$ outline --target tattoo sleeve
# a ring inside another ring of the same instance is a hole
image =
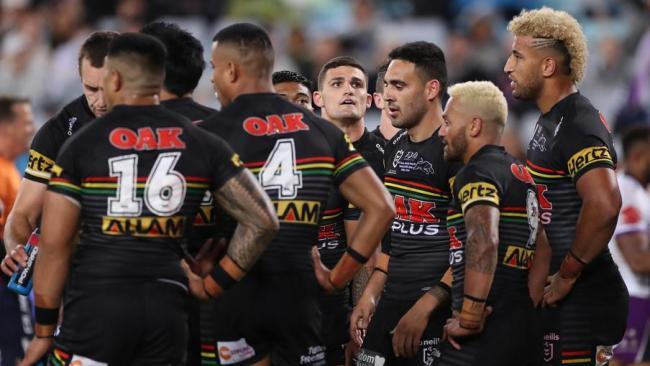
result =
[[[279,225],[275,210],[270,200],[260,185],[248,170],[243,170],[225,183],[220,189],[214,192],[214,196],[219,205],[231,216],[239,222],[228,248],[227,255],[244,271],[250,270],[277,232]]]
[[[356,305],[361,297],[367,284],[369,281],[373,271],[373,269],[366,266],[363,266],[355,276],[353,280],[352,287],[352,295],[353,305]]]
[[[467,231],[467,241],[465,250],[466,260],[466,269],[470,269],[478,272],[487,274],[494,273],[497,263],[498,233],[499,212],[497,208],[487,205],[477,205],[468,210],[465,216],[465,220]]]

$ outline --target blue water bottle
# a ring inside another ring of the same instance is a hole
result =
[[[12,276],[7,287],[17,293],[24,296],[28,296],[32,288],[32,280],[36,258],[38,251],[39,233],[37,228],[30,236],[24,248],[28,257],[27,263],[24,268],[19,268]]]

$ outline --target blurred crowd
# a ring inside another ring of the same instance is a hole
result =
[[[522,9],[546,5],[567,11],[577,18],[588,36],[590,56],[589,68],[580,89],[606,117],[616,134],[633,124],[650,123],[650,30],[647,20],[650,15],[650,0],[579,0],[571,1],[549,0],[459,0],[439,1],[417,0],[204,0],[2,0],[0,23],[0,93],[29,97],[33,104],[37,126],[81,93],[77,67],[77,52],[84,38],[94,30],[136,31],[149,21],[163,19],[175,22],[193,33],[205,45],[206,61],[209,57],[211,39],[218,29],[235,21],[247,20],[261,24],[270,32],[277,50],[276,69],[292,69],[313,79],[324,62],[338,55],[350,55],[362,61],[369,70],[375,70],[385,58],[388,50],[407,41],[426,40],[440,45],[447,57],[451,83],[477,79],[492,80],[510,96],[503,68],[511,43],[506,27],[507,21]],[[537,114],[532,105],[510,98],[510,124],[515,138],[528,142]],[[195,95],[199,102],[218,108],[208,77],[203,77]],[[379,111],[375,110],[366,118],[371,127],[378,122]]]

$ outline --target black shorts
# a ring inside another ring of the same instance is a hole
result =
[[[118,365],[184,365],[187,341],[187,291],[179,284],[158,281],[138,282],[128,282],[93,285],[91,281],[84,281],[83,286],[77,281],[72,280],[68,284],[64,306],[64,316],[60,331],[55,339],[55,348],[48,363],[53,365],[70,364],[77,360],[87,365],[91,359],[99,364]]]
[[[23,344],[27,344],[33,336],[33,327],[31,315],[31,305],[28,297],[21,296],[6,287],[5,276],[0,281],[0,366],[11,365],[16,365],[18,360],[24,356]]]
[[[439,366],[536,366],[540,364],[541,346],[541,310],[533,309],[531,302],[517,305],[513,304],[506,307],[496,308],[486,321],[484,331],[476,336],[456,339],[461,346],[461,350],[457,350],[448,342],[444,342],[441,347],[441,355]]]
[[[628,313],[629,297],[625,286],[617,270],[609,271],[601,267],[600,272],[596,273],[585,271],[577,281],[572,290],[556,307],[546,307],[543,311],[542,316],[544,327],[542,364],[546,366],[553,365],[607,365],[607,360],[611,358],[612,346],[620,342],[625,332]]]
[[[274,366],[312,365],[317,366],[325,365],[325,352],[321,334],[321,313],[319,305],[319,286],[313,274],[309,272],[273,274],[249,273],[242,281],[226,292],[223,297],[214,302],[215,330],[216,341],[215,351],[221,365],[250,365],[270,355]]]
[[[322,315],[322,334],[326,350],[326,358],[328,366],[343,365],[345,362],[345,353],[347,344],[349,341],[349,321],[351,308],[349,304],[350,295],[348,290],[340,294],[330,295],[321,295],[320,304]]]
[[[445,322],[450,316],[450,308],[437,309],[431,316],[428,324],[423,333],[418,354],[413,358],[399,358],[395,357],[392,346],[392,336],[391,332],[405,313],[414,305],[417,300],[395,300],[382,298],[379,303],[370,323],[362,348],[357,358],[357,366],[374,366],[389,365],[404,366],[408,365],[427,366],[437,365],[437,361],[440,356],[439,348]]]

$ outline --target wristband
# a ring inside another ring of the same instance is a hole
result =
[[[587,264],[588,263],[584,261],[574,253],[572,249],[569,249],[568,252],[571,256],[583,265],[586,266]]]
[[[216,265],[211,275],[213,280],[224,290],[227,290],[234,286],[238,281],[232,277],[229,273],[225,271],[221,265]]]
[[[37,324],[46,325],[55,325],[58,323],[59,315],[59,308],[44,308],[36,306],[35,309],[35,320]]]
[[[351,280],[363,264],[358,261],[351,256],[347,251],[341,258],[332,271],[330,272],[329,279],[330,282],[335,289],[341,289],[345,287],[347,283]]]
[[[480,299],[467,294],[465,294],[461,311],[459,318],[459,324],[462,328],[469,329],[479,329],[482,323],[485,306],[485,299]]]
[[[569,251],[562,262],[559,271],[559,276],[563,279],[575,279],[578,277],[585,266],[585,264],[580,260],[570,251]]]
[[[368,258],[364,256],[355,250],[350,246],[349,245],[346,249],[346,252],[354,259],[358,262],[362,264],[365,264],[368,260]]]
[[[388,272],[385,270],[379,267],[374,267],[373,271],[378,271],[386,275],[388,275]]]

